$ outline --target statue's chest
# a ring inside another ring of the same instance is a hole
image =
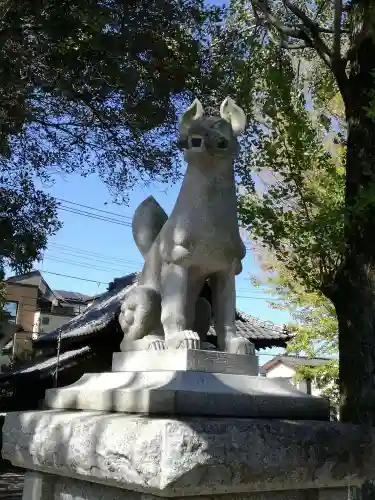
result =
[[[241,260],[244,256],[244,247],[239,232],[236,217],[229,218],[228,215],[219,217],[214,217],[206,212],[193,211],[191,210],[188,217],[174,217],[168,220],[161,236],[162,247],[167,255],[171,254],[174,248],[180,246],[186,249],[189,253],[189,259],[193,265],[203,265],[207,267],[213,266],[217,268],[225,267],[232,264],[233,260]]]
[[[205,261],[205,267],[211,261],[220,262],[220,266],[229,265],[234,259],[241,260],[244,254],[244,247],[239,234],[236,205],[236,197],[232,182],[212,178],[209,182],[193,182],[191,177],[189,181],[185,183],[171,215],[162,230],[161,241],[164,255],[168,256],[173,253],[173,248],[180,246],[181,253],[194,265],[199,265]]]

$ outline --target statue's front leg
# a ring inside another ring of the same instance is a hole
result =
[[[190,349],[200,349],[200,339],[198,334],[190,329],[192,326],[192,319],[194,316],[194,309],[188,310],[191,303],[191,284],[189,281],[189,272],[188,268],[172,263],[164,265],[162,276],[162,284],[161,288],[162,302],[162,307],[161,320],[164,330],[166,347],[173,349],[183,348]]]
[[[236,308],[235,275],[235,269],[227,271],[222,271],[214,274],[210,279],[213,297],[213,313],[215,321],[215,327],[218,339],[218,345],[220,350],[225,352],[241,354],[255,354],[254,345],[249,340],[244,338],[237,334],[235,322]]]

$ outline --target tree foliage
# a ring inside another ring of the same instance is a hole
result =
[[[294,321],[287,326],[295,335],[292,340],[288,342],[287,349],[288,354],[298,356],[305,356],[311,359],[324,358],[333,360],[317,366],[301,365],[296,367],[297,379],[307,379],[312,380],[323,396],[329,398],[334,414],[338,414],[339,404],[338,365],[338,326],[335,310],[331,302],[319,291],[307,291],[305,283],[300,279],[296,278],[295,270],[290,271],[270,250],[260,249],[255,243],[252,249],[257,258],[261,272],[252,276],[252,280],[255,285],[262,288],[270,296],[269,303],[272,308],[287,311]]]
[[[271,61],[263,66],[264,70],[262,97],[257,103],[261,126],[256,137],[252,142],[252,149],[245,162],[253,174],[251,183],[246,186],[240,201],[240,216],[243,223],[251,232],[252,237],[274,252],[278,260],[283,263],[292,275],[306,286],[309,291],[325,291],[334,286],[335,275],[342,261],[344,221],[344,175],[343,158],[345,147],[333,143],[339,139],[342,132],[333,121],[333,116],[311,97],[311,93],[305,91],[306,84],[311,84],[310,69],[301,69],[301,61],[293,61],[289,56],[279,52],[279,48],[270,46],[266,50]]]
[[[267,179],[263,193],[256,179],[242,190],[249,198],[242,203],[243,220],[260,239],[277,253],[278,258],[301,278],[309,290],[319,290],[333,303],[338,318],[340,354],[340,385],[343,420],[372,423],[375,418],[375,404],[369,396],[375,383],[373,368],[375,360],[375,304],[373,299],[375,287],[375,208],[374,197],[375,175],[375,129],[374,98],[375,76],[375,27],[374,4],[365,0],[308,3],[297,0],[251,0],[252,14],[243,9],[243,24],[249,27],[249,21],[263,36],[263,49],[257,58],[260,78],[255,90],[259,112],[257,119],[260,133],[248,138],[251,153],[248,162],[253,172],[260,167]],[[335,147],[326,148],[327,138],[332,139]],[[257,188],[260,205],[253,197]],[[320,190],[329,192],[329,196],[320,196]],[[310,107],[313,112],[313,119],[307,115]],[[254,110],[257,104],[253,96],[251,100]],[[266,165],[273,172],[264,173]],[[284,168],[285,161],[294,167]]]
[[[0,333],[1,339],[0,344],[4,345],[7,338],[13,335],[12,325],[7,325],[7,316],[3,308],[6,298],[6,287],[4,281],[6,269],[18,273],[30,271],[35,261],[40,259],[43,251],[47,246],[47,238],[57,232],[61,225],[58,219],[57,208],[55,200],[40,189],[36,189],[32,178],[25,173],[20,175],[17,170],[10,175],[3,174],[0,178],[0,309]]]
[[[2,276],[5,266],[18,273],[30,270],[34,261],[40,259],[42,251],[47,247],[47,237],[55,233],[60,227],[57,215],[57,207],[54,199],[40,190],[36,189],[32,179],[25,175],[19,176],[17,171],[16,174],[6,179],[2,177],[1,185],[6,187],[0,187],[0,233],[1,237],[0,252],[0,268]]]
[[[217,7],[206,7],[201,0],[173,0],[166,2],[147,0],[140,2],[119,0],[79,2],[75,0],[23,0],[18,2],[3,1],[0,8],[0,270],[7,266],[17,272],[28,270],[46,246],[47,237],[59,229],[55,201],[34,186],[35,180],[50,181],[56,171],[81,173],[85,176],[95,171],[106,182],[112,192],[119,200],[127,198],[128,190],[138,181],[145,183],[150,180],[171,181],[178,175],[177,151],[173,141],[176,110],[184,100],[205,86],[209,70],[207,55],[209,50],[209,37],[217,31],[220,11]]]
[[[215,32],[219,9],[206,7],[201,0],[168,1],[148,0],[141,2],[119,0],[78,2],[74,0],[46,1],[24,0],[20,2],[3,1],[0,8],[0,120],[2,125],[0,135],[0,172],[15,170],[32,171],[45,179],[53,169],[86,174],[96,171],[116,194],[126,197],[125,188],[132,187],[137,180],[170,180],[177,175],[177,153],[171,138],[175,124],[175,112],[180,100],[190,93],[205,86],[206,60],[210,34]]]

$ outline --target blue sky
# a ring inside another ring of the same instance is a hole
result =
[[[62,289],[95,295],[106,290],[107,284],[115,278],[140,269],[142,265],[142,257],[133,241],[131,227],[103,221],[61,210],[60,215],[64,227],[50,241],[42,262],[38,263],[35,267],[43,271],[45,279],[53,289]],[[85,178],[75,175],[65,176],[56,176],[54,185],[49,187],[44,186],[45,190],[57,198],[118,214],[117,217],[74,205],[65,202],[64,206],[112,218],[129,223],[136,207],[149,195],[153,195],[168,213],[172,210],[181,183],[170,186],[161,185],[153,186],[149,189],[139,188],[130,193],[130,201],[128,206],[111,203],[111,196],[105,184],[95,175]],[[251,285],[249,277],[257,268],[249,251],[244,261],[243,273],[237,278],[237,308],[263,320],[281,324],[288,322],[290,318],[287,313],[270,308],[265,298],[265,293]],[[260,356],[262,364],[269,357]],[[277,349],[273,348],[270,352],[277,353]],[[71,277],[59,276],[60,273]]]

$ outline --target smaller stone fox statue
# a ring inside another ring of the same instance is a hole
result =
[[[228,96],[220,106],[220,116],[205,116],[201,103],[196,99],[180,118],[179,133],[179,146],[184,152],[187,169],[176,204],[169,218],[152,197],[146,199],[136,210],[133,220],[133,234],[135,241],[145,260],[144,266],[137,283],[124,298],[119,319],[124,335],[121,350],[179,348],[200,349],[200,333],[194,330],[194,325],[198,324],[202,308],[198,298],[204,284],[208,279],[212,292],[213,314],[219,349],[231,353],[253,354],[254,350],[253,344],[236,333],[235,320],[235,275],[240,273],[246,250],[239,233],[233,160],[239,149],[236,137],[245,131],[246,119],[243,110]]]

